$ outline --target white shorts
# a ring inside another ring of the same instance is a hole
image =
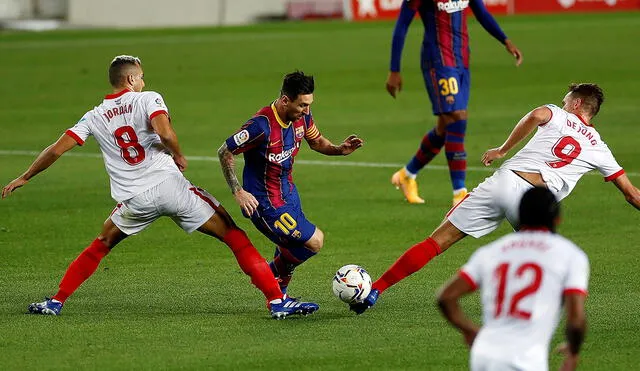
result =
[[[449,211],[446,218],[461,231],[476,238],[481,237],[495,230],[505,217],[515,229],[519,223],[519,204],[524,193],[534,186],[510,170],[501,168],[480,184],[464,199]]]
[[[469,360],[470,364],[470,371],[522,371],[529,370],[542,371],[546,371],[548,368],[527,367],[523,367],[523,365],[517,365],[511,362],[504,360],[485,357],[481,355],[475,354],[472,352]]]
[[[161,183],[130,199],[117,204],[110,217],[114,224],[123,232],[128,235],[134,235],[143,230],[154,221],[163,216],[168,216],[186,232],[191,233],[200,227],[214,214],[220,203],[206,191],[193,185],[183,175],[173,175]]]

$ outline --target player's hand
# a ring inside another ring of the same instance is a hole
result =
[[[364,143],[362,139],[353,134],[352,134],[344,140],[342,144],[339,146],[342,155],[346,155],[350,154],[360,147],[362,147],[363,143]]]
[[[398,92],[402,90],[402,78],[400,72],[390,72],[387,79],[386,84],[386,89],[390,95],[394,98],[396,98],[397,91]]]
[[[568,344],[566,342],[561,344],[556,348],[556,352],[564,355],[565,357],[564,361],[559,370],[562,371],[573,371],[577,369],[578,362],[579,358],[577,354],[572,354],[569,350]]]
[[[2,189],[2,199],[4,199],[16,189],[21,187],[27,183],[29,181],[22,179],[24,178],[21,177],[17,178],[12,181]]]
[[[180,171],[183,172],[185,171],[188,165],[187,159],[183,156],[182,155],[178,156],[174,155],[173,158],[174,161]]]
[[[522,52],[509,40],[507,39],[505,42],[505,47],[508,52],[516,58],[516,66],[518,66],[522,64],[523,58]]]
[[[250,193],[241,188],[233,194],[236,201],[240,207],[243,213],[247,217],[249,217],[256,211],[259,204],[256,198]]]
[[[489,166],[494,160],[502,158],[506,155],[505,154],[501,152],[500,148],[494,148],[486,151],[483,155],[481,161],[485,166]]]

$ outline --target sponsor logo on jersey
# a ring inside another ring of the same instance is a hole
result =
[[[294,152],[296,148],[295,146],[291,148],[280,153],[269,153],[268,156],[268,160],[271,162],[281,163],[285,161],[290,158],[293,152]]]
[[[302,126],[295,128],[295,136],[298,140],[303,138],[304,134],[304,127]]]
[[[438,10],[447,12],[448,13],[453,13],[462,11],[469,6],[469,0],[449,0],[447,1],[439,1],[437,5]]]
[[[234,135],[233,138],[237,146],[238,145],[239,146],[246,142],[249,138],[249,134],[248,130],[244,129]]]
[[[158,106],[162,106],[164,105],[162,100],[160,98],[156,98],[155,101],[155,102]]]

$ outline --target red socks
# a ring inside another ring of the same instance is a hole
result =
[[[266,261],[255,248],[250,241],[244,231],[237,229],[232,229],[223,237],[223,241],[230,247],[236,258],[239,265],[245,274],[251,277],[251,281],[265,296],[268,301],[278,299],[282,299],[283,295],[280,289],[279,285]]]
[[[111,250],[100,240],[96,239],[70,264],[59,285],[59,290],[53,298],[63,303],[81,284],[95,272],[100,262]]]
[[[406,251],[378,280],[373,283],[372,287],[381,293],[398,282],[421,269],[432,259],[441,253],[440,246],[430,236],[428,239],[413,246]]]

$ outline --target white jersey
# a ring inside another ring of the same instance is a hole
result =
[[[596,168],[604,177],[607,182],[625,173],[601,138],[599,134],[594,127],[583,121],[579,116],[565,111],[559,107],[551,104],[545,106],[550,109],[552,113],[551,120],[547,123],[539,126],[535,134],[527,144],[515,155],[501,166],[511,170],[540,173],[550,190],[554,192],[557,198],[561,200],[571,192],[582,175]]]
[[[529,231],[525,230],[508,235],[476,251],[465,266],[460,270],[460,275],[474,287],[480,287],[483,316],[483,325],[472,346],[472,358],[492,359],[501,363],[513,365],[514,369],[525,370],[547,370],[550,341],[557,325],[562,308],[563,296],[568,293],[578,293],[586,295],[589,272],[589,263],[586,254],[572,242],[559,235],[544,231]]]
[[[162,182],[175,173],[181,174],[172,158],[151,126],[151,119],[160,114],[168,114],[168,110],[160,94],[153,92],[135,92],[124,90],[119,93],[107,95],[101,104],[85,114],[77,124],[65,132],[81,146],[90,135],[95,137],[101,150],[106,169],[110,177],[111,197],[118,202],[127,200]]]

